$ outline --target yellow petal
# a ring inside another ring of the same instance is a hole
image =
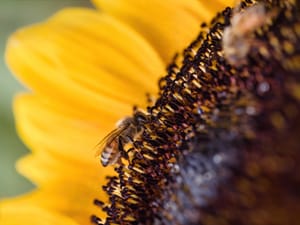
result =
[[[211,12],[211,17],[216,15],[216,13],[223,10],[227,7],[231,7],[235,6],[236,3],[240,1],[234,0],[214,0],[210,1],[198,0],[199,3],[205,7],[207,11]]]
[[[113,170],[109,168],[105,171],[100,169],[100,165],[87,165],[83,163],[69,159],[65,160],[62,160],[58,157],[43,153],[32,154],[20,160],[17,165],[18,170],[24,175],[39,185],[39,189],[30,195],[16,200],[20,204],[25,204],[25,202],[29,200],[37,205],[44,208],[66,214],[81,224],[85,224],[88,222],[91,215],[105,216],[101,209],[93,204],[94,199],[106,200],[106,196],[102,190],[101,186],[105,184],[105,176],[113,174]]]
[[[209,2],[193,0],[154,0],[150,1],[130,0],[116,0],[112,1],[102,0],[93,0],[94,4],[101,10],[107,11],[121,20],[126,22],[139,32],[154,46],[166,63],[168,63],[175,53],[184,49],[191,41],[195,39],[200,29],[200,24],[205,21],[207,22],[210,20],[217,10],[221,9],[224,5],[215,0],[209,1]]]
[[[134,103],[145,103],[145,92],[155,92],[157,79],[164,72],[164,66],[158,55],[147,42],[131,29],[109,16],[92,10],[76,9],[69,9],[60,12],[47,22],[18,31],[9,40],[6,53],[6,60],[12,71],[35,92],[57,100],[58,104],[68,104],[72,106],[79,106],[86,111],[114,113],[120,115],[129,111]]]
[[[87,163],[94,163],[97,143],[113,128],[116,118],[112,116],[103,114],[99,114],[97,118],[92,116],[89,114],[82,114],[79,116],[73,113],[72,108],[64,107],[61,108],[57,107],[56,108],[44,102],[42,97],[34,95],[25,94],[17,97],[14,103],[14,108],[17,130],[23,140],[33,152],[42,151],[51,152],[64,157],[81,161],[85,161]],[[80,111],[79,107],[77,110]]]
[[[0,225],[18,225],[22,224],[31,225],[54,225],[52,224],[59,225],[79,225],[75,221],[60,214],[52,212],[47,211],[47,210],[29,205],[8,204],[4,204],[3,201],[0,205]]]
[[[68,159],[63,160],[55,154],[50,154],[46,152],[42,152],[40,153],[36,153],[30,154],[20,159],[17,164],[17,171],[29,179],[40,188],[44,189],[49,189],[60,188],[64,186],[66,190],[77,191],[78,200],[86,196],[98,197],[102,199],[105,197],[100,187],[106,183],[106,176],[114,174],[113,168],[109,167],[104,170],[101,166],[99,160],[93,164],[87,164],[78,160]],[[72,186],[71,184],[78,183],[78,186],[85,186],[84,194],[78,191],[80,189],[76,190],[76,186]],[[49,201],[46,198],[45,201]]]

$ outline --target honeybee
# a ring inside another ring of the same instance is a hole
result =
[[[98,144],[99,150],[96,155],[99,156],[100,154],[100,160],[101,164],[105,167],[109,165],[113,165],[120,162],[122,151],[124,151],[124,146],[128,143],[133,142],[134,137],[143,130],[143,125],[146,120],[146,115],[140,111],[136,111],[132,117],[126,117],[117,122],[116,126],[117,128],[115,129],[102,139],[100,143]]]
[[[237,6],[233,11],[233,15],[231,19],[231,25],[225,28],[224,31],[222,43],[223,47],[224,55],[228,62],[233,65],[238,66],[245,63],[246,57],[250,50],[251,46],[255,46],[260,44],[254,41],[253,32],[257,29],[262,26],[272,17],[273,13],[267,13],[265,7],[261,2],[250,7],[243,10],[243,11]]]

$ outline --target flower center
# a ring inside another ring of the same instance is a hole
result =
[[[214,18],[209,26],[203,24],[202,30],[197,38],[181,55],[177,55],[168,69],[168,74],[159,81],[160,94],[154,105],[148,107],[147,112],[136,110],[125,128],[118,138],[118,144],[114,147],[120,154],[113,164],[118,175],[108,179],[108,183],[103,187],[110,199],[107,204],[95,199],[94,203],[107,213],[106,222],[101,221],[97,216],[92,216],[92,221],[96,224],[155,224],[159,225],[184,224],[261,224],[279,224],[282,220],[298,216],[291,211],[300,211],[300,198],[296,191],[300,188],[300,177],[296,172],[299,168],[296,162],[300,159],[298,148],[297,137],[300,133],[300,101],[291,85],[299,87],[299,71],[300,21],[296,5],[288,1],[261,1],[259,5],[252,1],[245,1],[234,10],[228,8]],[[278,216],[274,220],[274,214],[279,212]],[[281,204],[285,204],[286,209],[282,209]],[[260,21],[253,17],[258,16]]]

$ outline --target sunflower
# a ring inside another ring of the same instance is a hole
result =
[[[300,26],[298,1],[244,1],[234,9],[225,6],[233,2],[219,0],[207,5],[198,1],[130,1],[116,1],[94,0],[95,5],[100,8],[100,12],[88,9],[68,9],[61,11],[45,22],[16,32],[9,40],[6,55],[7,61],[11,69],[29,88],[32,92],[17,96],[14,103],[18,133],[33,152],[19,161],[17,165],[20,172],[34,182],[38,188],[28,194],[1,202],[1,223],[6,224],[91,224],[190,224],[298,224],[300,211],[298,163],[300,159],[297,138],[300,132],[299,75],[299,54]],[[120,155],[114,166],[101,167],[98,159],[94,157],[96,143],[115,127],[115,121],[129,114],[134,135],[126,134],[118,144]],[[225,9],[208,24],[202,23],[199,35],[200,21],[208,21],[218,9]],[[187,47],[182,54],[173,55]],[[144,101],[147,92],[148,102]]]
[[[31,149],[31,153],[20,160],[17,164],[18,171],[33,182],[38,187],[30,193],[10,199],[1,202],[1,224],[18,224],[22,223],[35,224],[90,224],[89,218],[93,214],[105,217],[92,202],[95,198],[104,200],[108,197],[101,191],[101,186],[105,184],[105,176],[113,174],[113,169],[100,167],[99,158],[95,158],[95,146],[114,127],[117,120],[131,113],[133,105],[146,106],[145,93],[157,93],[157,80],[164,75],[166,67],[175,53],[182,50],[197,35],[201,21],[209,21],[216,12],[232,2],[227,0],[219,0],[209,4],[197,0],[181,1],[124,1],[120,0],[110,1],[95,0],[94,4],[99,10],[79,8],[70,8],[60,11],[45,22],[21,29],[10,37],[7,45],[6,60],[11,70],[31,91],[17,95],[13,103],[18,133],[26,145]]]

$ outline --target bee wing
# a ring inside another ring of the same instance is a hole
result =
[[[105,147],[105,146],[109,145],[122,133],[125,128],[125,127],[123,128],[118,128],[113,130],[109,133],[96,145],[97,149],[96,153],[95,154],[96,158],[97,157],[101,155],[101,153]]]

